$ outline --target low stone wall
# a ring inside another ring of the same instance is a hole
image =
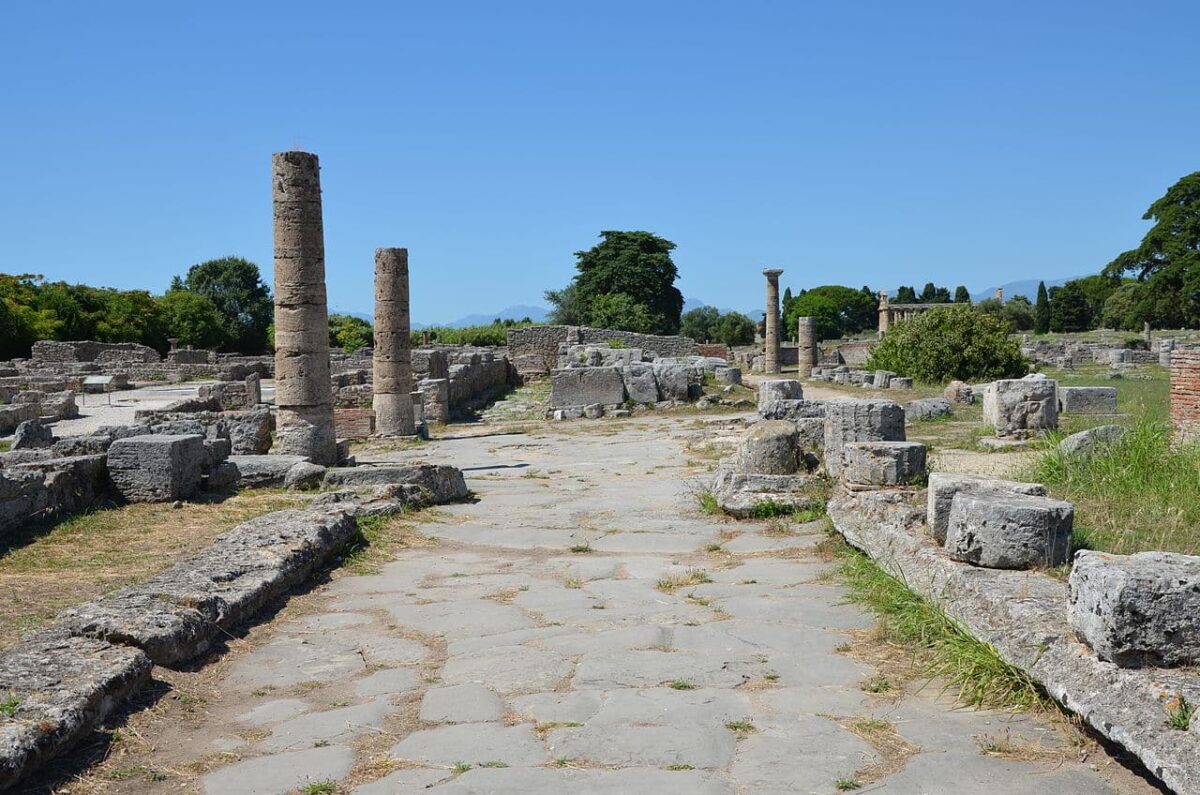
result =
[[[32,345],[31,359],[36,362],[56,363],[77,362],[100,362],[109,364],[126,363],[142,363],[159,362],[162,358],[153,348],[135,343],[106,343],[91,341],[62,341],[40,340]]]
[[[530,326],[508,330],[508,350],[510,359],[519,374],[546,374],[556,367],[559,360],[560,348],[572,345],[606,345],[614,339],[629,348],[638,348],[661,357],[699,356],[699,345],[688,337],[650,335],[622,331],[569,326]]]
[[[1191,703],[1200,703],[1200,677],[1183,669],[1128,669],[1103,661],[1077,638],[1068,624],[1068,589],[1066,584],[1037,571],[987,569],[958,562],[934,542],[925,524],[926,511],[916,491],[875,490],[843,494],[830,500],[827,510],[836,530],[885,570],[919,595],[937,605],[975,637],[992,645],[1007,662],[1025,671],[1067,709],[1079,715],[1098,732],[1138,757],[1150,772],[1178,793],[1200,793],[1200,744],[1196,738],[1196,725],[1189,732],[1167,729],[1165,701],[1182,695]]]

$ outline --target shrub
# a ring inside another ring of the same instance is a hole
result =
[[[888,331],[870,357],[867,368],[889,370],[925,383],[936,383],[952,379],[975,381],[1020,377],[1027,372],[1027,362],[1021,354],[1017,340],[1010,338],[1008,323],[993,314],[977,311],[966,305],[929,310],[897,325]]]

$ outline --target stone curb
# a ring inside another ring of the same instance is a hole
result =
[[[829,499],[828,513],[836,530],[850,543],[919,595],[934,603],[976,638],[994,646],[1002,658],[1025,671],[1065,708],[1079,715],[1098,732],[1136,756],[1152,774],[1180,795],[1200,795],[1200,745],[1195,731],[1170,730],[1166,725],[1165,700],[1180,693],[1193,703],[1200,703],[1200,677],[1169,669],[1125,669],[1099,660],[1087,646],[1077,640],[1067,623],[1068,585],[1038,572],[983,569],[951,561],[924,531],[923,507],[911,504],[911,492],[897,490],[850,493]]]

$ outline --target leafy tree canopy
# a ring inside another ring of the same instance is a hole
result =
[[[267,348],[267,328],[273,321],[273,305],[270,292],[262,278],[257,265],[243,258],[231,256],[204,262],[191,267],[184,278],[174,277],[171,290],[186,290],[207,296],[224,317],[230,347],[241,353],[259,353]]]
[[[783,319],[786,336],[794,340],[798,317],[814,317],[818,340],[835,339],[876,328],[878,323],[878,307],[875,299],[861,290],[835,285],[826,285],[799,292],[784,308]]]
[[[329,341],[331,346],[339,347],[349,353],[373,345],[373,328],[372,324],[361,318],[343,314],[330,314],[329,319]]]
[[[1046,334],[1050,329],[1050,317],[1051,313],[1050,309],[1049,296],[1044,281],[1040,281],[1038,288],[1035,308],[1034,325],[1034,331],[1039,334]]]
[[[224,318],[208,296],[183,290],[169,291],[160,301],[164,329],[169,337],[178,339],[181,345],[207,349],[218,349],[226,343],[228,333]]]
[[[964,285],[959,285],[955,290],[953,301],[956,303],[968,304],[972,303],[969,291]]]
[[[755,334],[755,324],[751,319],[742,313],[730,312],[721,315],[713,325],[712,334],[713,341],[732,347],[740,345],[747,345],[754,342]]]
[[[705,306],[688,311],[682,315],[679,334],[702,343],[712,341],[713,327],[720,317],[719,311],[715,307]]]

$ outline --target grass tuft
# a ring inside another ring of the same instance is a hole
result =
[[[1188,730],[1195,712],[1195,707],[1181,693],[1167,703],[1167,711],[1168,715],[1167,724],[1171,729],[1183,731]]]

